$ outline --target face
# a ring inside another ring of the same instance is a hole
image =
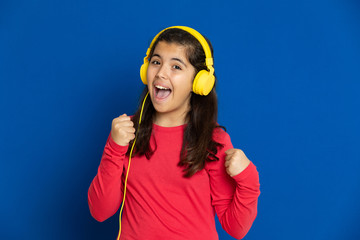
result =
[[[190,108],[190,99],[192,90],[192,86],[195,73],[195,69],[188,60],[186,54],[186,47],[175,43],[168,43],[160,40],[155,48],[152,56],[149,62],[147,73],[148,86],[151,99],[156,112],[155,122],[173,121],[175,121],[179,124],[184,124],[186,115]]]

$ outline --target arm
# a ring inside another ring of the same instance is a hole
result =
[[[232,148],[232,146],[229,135],[223,131],[220,138],[215,140],[218,142],[223,144],[225,146],[218,153],[219,161],[211,162],[207,164],[206,168],[209,174],[211,191],[212,203],[218,216],[220,223],[225,231],[235,238],[240,239],[244,237],[250,229],[257,214],[257,200],[260,193],[259,186],[259,180],[258,173],[254,164],[249,161],[245,168],[241,169],[241,172],[231,177],[227,166],[225,166],[226,151]]]
[[[121,146],[114,142],[110,134],[105,146],[98,171],[89,188],[88,193],[88,203],[91,215],[98,221],[104,221],[116,213],[122,201],[123,190],[122,181],[123,164],[125,156],[127,150],[127,146]]]
[[[133,123],[130,117],[124,114],[117,118],[113,119],[111,133],[107,141],[98,170],[97,174],[93,180],[88,191],[88,202],[91,214],[97,221],[103,221],[112,216],[118,209],[122,201],[123,190],[122,179],[123,165],[129,142],[135,138],[135,130],[133,127]]]

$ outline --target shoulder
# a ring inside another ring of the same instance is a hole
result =
[[[213,131],[213,140],[221,144],[224,144],[231,143],[230,135],[228,134],[224,128],[218,125],[217,126]]]
[[[233,148],[233,146],[229,135],[224,128],[223,128],[218,125],[217,126],[213,131],[213,140],[220,145],[217,146],[216,158],[217,156],[218,160],[216,161],[207,161],[205,167],[205,168],[208,172],[213,174],[216,172],[221,175],[227,176],[224,165],[226,154],[225,152],[229,149]]]

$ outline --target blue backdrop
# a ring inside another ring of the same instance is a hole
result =
[[[259,169],[261,185],[257,219],[245,239],[274,239],[278,240],[299,239],[360,239],[360,156],[359,101],[360,77],[360,1],[288,1],[284,0],[222,1],[127,1],[61,0],[48,1],[2,0],[0,4],[0,132],[1,136],[0,213],[0,239],[115,239],[118,231],[118,214],[103,223],[96,222],[90,215],[87,203],[87,190],[96,172],[105,142],[110,130],[112,119],[123,113],[133,114],[137,106],[139,95],[143,87],[139,77],[139,68],[152,37],[163,28],[174,25],[191,26],[207,36],[213,42],[216,74],[218,78],[219,112],[219,123],[226,126],[235,147],[242,149]],[[218,226],[220,239],[233,239]]]

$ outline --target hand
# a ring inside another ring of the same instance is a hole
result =
[[[117,118],[113,119],[112,123],[111,136],[114,141],[119,145],[123,146],[127,146],[131,140],[135,139],[135,130],[134,125],[130,118],[130,117],[125,114],[123,114]]]
[[[233,148],[232,149],[228,149],[225,153],[226,155],[225,160],[225,164],[226,172],[232,177],[239,174],[240,173],[250,164],[250,161],[246,156],[242,150]]]

